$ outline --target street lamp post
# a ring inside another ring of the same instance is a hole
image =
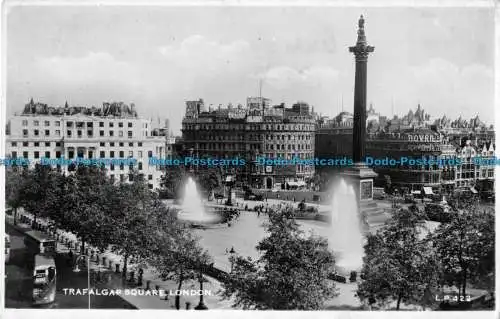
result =
[[[208,307],[204,304],[203,293],[203,272],[202,274],[203,265],[204,264],[200,263],[199,284],[200,282],[200,299],[199,303],[195,308],[195,310],[208,310]]]
[[[235,253],[234,246],[233,246],[229,252],[231,257],[232,257],[233,257]],[[233,258],[231,258],[231,269],[230,271],[232,274],[233,270],[234,262]]]

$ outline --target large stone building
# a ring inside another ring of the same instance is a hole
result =
[[[425,187],[430,187],[447,192],[457,188],[468,189],[480,181],[485,180],[494,180],[494,132],[493,127],[487,127],[477,117],[469,121],[460,120],[452,121],[444,117],[433,122],[419,104],[415,112],[411,111],[401,118],[395,117],[390,120],[376,114],[372,106],[368,112],[366,150],[367,155],[376,158],[399,158],[404,157],[436,159],[446,163],[461,162],[461,165],[441,165],[419,166],[411,165],[381,166],[373,167],[379,176],[375,181],[380,187],[387,181],[385,176],[389,176],[392,184],[414,190],[421,190]],[[343,112],[332,119],[323,119],[318,124],[316,135],[316,157],[323,158],[350,156],[352,147],[352,114]],[[482,165],[474,164],[473,158],[477,156],[481,156],[485,160]],[[325,171],[323,175],[330,175],[330,171]],[[332,168],[322,167],[323,170]]]
[[[63,107],[51,107],[41,103],[34,103],[32,99],[26,106],[22,114],[13,116],[9,120],[7,126],[6,151],[5,157],[29,159],[33,165],[44,158],[74,160],[78,158],[87,159],[126,159],[131,158],[136,160],[136,165],[106,165],[109,176],[116,181],[128,181],[131,177],[129,173],[131,168],[136,170],[143,175],[150,188],[154,189],[159,187],[162,172],[159,166],[149,165],[149,157],[165,158],[167,140],[166,129],[158,127],[153,129],[153,120],[143,119],[138,117],[133,104],[129,105],[122,103],[104,103],[102,108],[71,107],[67,104]],[[72,165],[53,165],[65,173],[72,169]]]
[[[263,157],[271,159],[291,159],[295,157],[303,159],[314,158],[314,148],[315,123],[308,105],[303,102],[297,103],[291,108],[286,108],[284,104],[270,107],[270,99],[250,97],[247,101],[247,107],[230,105],[226,108],[211,109],[203,112],[204,106],[200,105],[197,112],[192,112],[194,102],[186,101],[186,114],[182,123],[182,138],[186,155],[192,155],[199,158],[205,157],[233,159],[240,158],[246,160],[246,165],[239,167],[223,167],[224,174],[232,174],[237,173],[238,182],[247,184],[259,188],[272,188],[279,183],[281,187],[288,187],[292,185],[305,185],[314,174],[314,166],[298,165],[277,166],[273,165],[257,165],[256,160]]]

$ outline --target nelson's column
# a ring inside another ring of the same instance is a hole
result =
[[[342,173],[343,177],[353,186],[356,194],[359,209],[366,218],[366,212],[376,209],[376,204],[373,200],[373,178],[378,175],[370,168],[364,164],[366,135],[366,106],[367,84],[367,62],[369,53],[374,52],[374,47],[367,44],[364,27],[364,18],[361,16],[358,23],[358,34],[356,46],[349,47],[349,51],[353,53],[355,57],[355,79],[354,102],[353,135],[353,160],[354,166],[346,168]]]

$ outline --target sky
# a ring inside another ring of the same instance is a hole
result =
[[[207,105],[245,104],[247,96],[259,96],[259,81],[262,81],[262,95],[272,99],[273,104],[285,102],[288,106],[299,100],[309,102],[317,113],[333,116],[342,110],[353,112],[355,58],[347,49],[356,43],[358,18],[364,14],[367,42],[376,48],[368,60],[368,84],[367,100],[378,111],[388,116],[405,114],[419,104],[434,117],[444,116],[470,118],[477,115],[488,123],[493,123],[494,101],[494,8],[405,8],[319,7],[217,7],[91,6],[15,6],[8,9],[7,20],[7,115],[21,112],[30,98],[50,105],[61,106],[67,101],[70,105],[101,106],[104,101],[122,101],[135,104],[140,116],[168,118],[175,133],[179,131],[185,110],[185,101],[203,98]]]

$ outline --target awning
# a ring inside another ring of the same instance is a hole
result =
[[[294,187],[298,187],[299,186],[297,182],[287,182],[288,185]]]
[[[478,192],[474,187],[470,187],[471,192],[475,194],[479,193]]]
[[[433,191],[431,187],[423,187],[424,194],[427,195],[433,195]]]
[[[421,193],[421,191],[412,191],[411,194],[418,195],[422,194]]]

